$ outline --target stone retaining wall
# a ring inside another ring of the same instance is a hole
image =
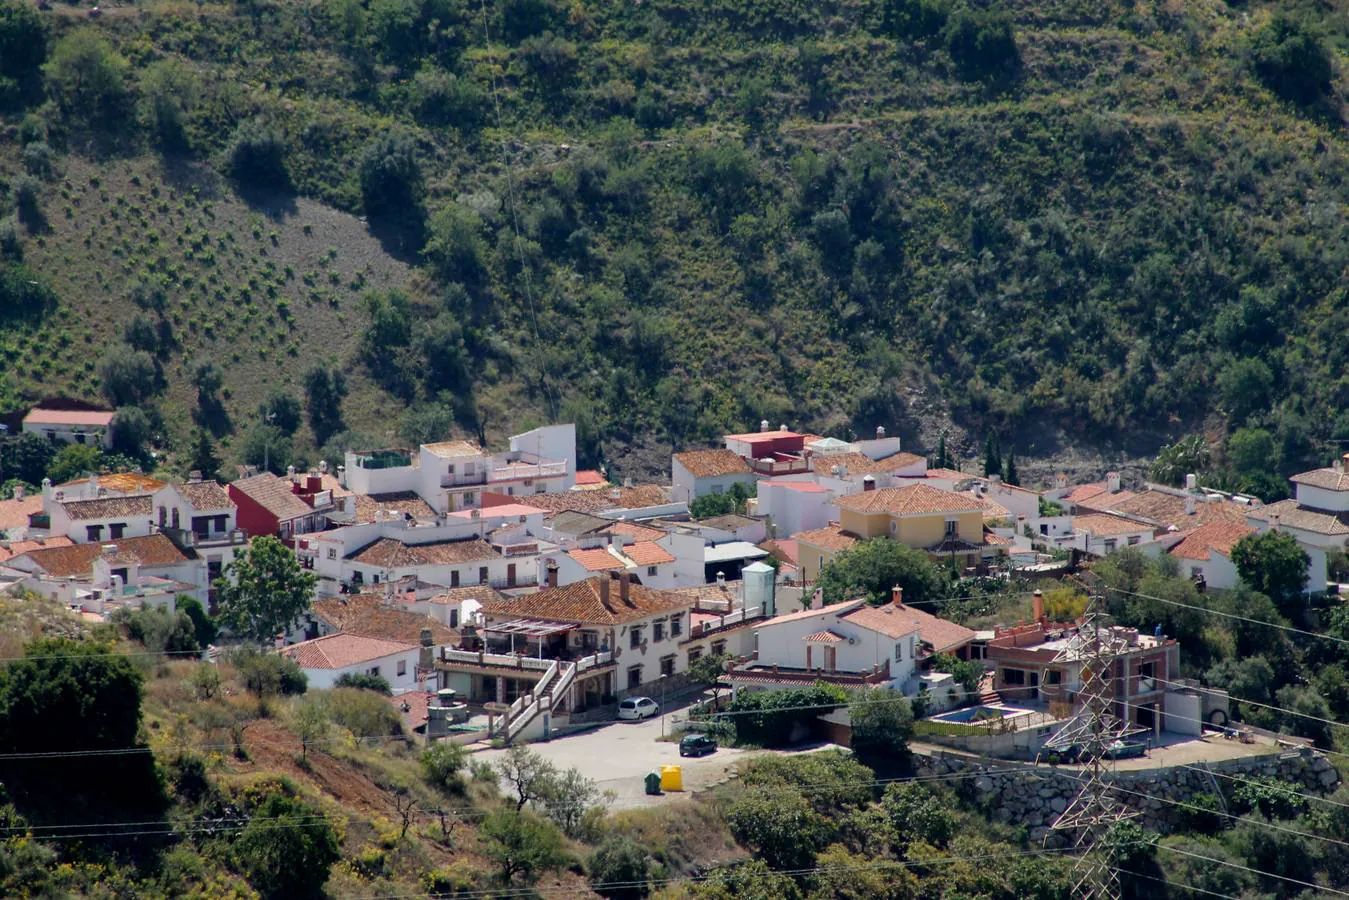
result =
[[[1076,770],[939,752],[914,755],[915,774],[921,776],[970,775],[948,782],[961,796],[984,808],[995,821],[1029,826],[1031,840],[1056,847],[1065,845],[1063,836],[1049,827],[1081,789]],[[1195,768],[1179,766],[1112,772],[1108,779],[1117,786],[1117,799],[1142,813],[1136,821],[1148,830],[1170,832],[1189,810],[1178,805],[1199,794],[1215,794],[1214,782],[1228,795],[1240,783],[1223,775],[1276,777],[1299,789],[1318,794],[1331,794],[1340,783],[1339,774],[1325,757],[1315,752],[1272,754],[1212,763],[1204,766],[1216,774],[1213,779]]]

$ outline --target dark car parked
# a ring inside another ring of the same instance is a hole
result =
[[[719,748],[715,739],[702,734],[690,734],[680,740],[679,751],[681,757],[706,755],[714,752]]]

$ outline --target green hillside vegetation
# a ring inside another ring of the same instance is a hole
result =
[[[1019,2],[722,0],[711,3],[400,0],[109,5],[92,21],[68,6],[39,13],[3,0],[0,98],[10,109],[0,160],[8,218],[0,233],[6,264],[0,398],[10,409],[57,389],[96,398],[105,354],[119,355],[134,321],[167,338],[154,346],[156,380],[135,401],[162,413],[162,439],[184,457],[193,440],[193,372],[207,358],[223,380],[210,430],[243,458],[259,404],[278,389],[300,398],[309,368],[323,362],[346,374],[343,417],[295,437],[295,462],[313,462],[323,444],[385,443],[451,427],[489,437],[544,418],[576,419],[588,464],[606,458],[631,471],[658,469],[663,451],[768,419],[827,433],[887,427],[928,444],[953,421],[952,448],[966,454],[991,431],[1025,458],[1079,445],[1149,452],[1182,433],[1263,426],[1286,451],[1270,464],[1285,472],[1321,458],[1349,429],[1343,417],[1346,227],[1339,213],[1347,167],[1341,112],[1346,16],[1314,3]]]

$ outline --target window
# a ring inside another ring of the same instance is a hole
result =
[[[451,587],[456,588],[460,586],[460,574],[458,570],[451,570]]]
[[[101,540],[102,529],[101,525],[86,526],[87,536],[87,540],[90,542],[97,542]]]
[[[469,492],[464,495],[464,501],[467,506],[473,506],[476,502],[476,492]]]
[[[463,470],[463,474],[466,476],[470,476],[474,474],[475,467],[473,462],[465,462]]]
[[[952,537],[957,534],[958,524],[957,520],[951,519],[945,520],[945,535],[948,537]]]
[[[1156,663],[1151,661],[1141,663],[1139,673],[1140,678],[1138,686],[1138,693],[1144,693],[1156,690],[1155,674],[1156,668]]]
[[[399,660],[396,665],[396,672],[397,676],[406,676],[407,666],[406,660]]]
[[[904,643],[896,643],[894,650],[894,657],[896,662],[902,662],[904,658]]]
[[[46,438],[51,441],[56,441],[56,431],[48,429],[45,433]]]
[[[661,676],[668,677],[675,675],[675,668],[676,656],[672,654],[661,658],[660,664]]]
[[[330,547],[327,550],[327,558],[330,560],[335,560],[337,556],[336,548]]]
[[[646,572],[647,576],[656,576],[658,572],[658,567],[654,565],[649,565]]]
[[[892,535],[897,533],[897,523],[892,519],[889,524],[889,531]]]
[[[373,676],[380,676],[380,666],[374,666],[369,670],[369,674]]]
[[[158,523],[161,528],[167,524],[167,511],[165,506],[158,506]]]
[[[697,661],[702,658],[702,648],[695,648],[688,651],[687,656],[687,667],[692,668]]]
[[[1024,685],[1026,682],[1026,675],[1025,671],[1016,669],[1004,669],[1002,672],[1002,679],[1005,685]]]
[[[483,585],[487,584],[489,580],[489,570],[487,566],[479,567],[479,583]]]
[[[1192,566],[1190,569],[1190,575],[1191,579],[1200,579],[1203,575],[1203,571],[1201,566]]]
[[[642,640],[642,632],[640,627],[633,626],[630,631],[630,647],[633,649],[637,649],[641,646]]]
[[[657,622],[653,623],[652,629],[652,642],[660,642],[664,640],[665,622]]]
[[[593,651],[597,649],[599,645],[599,636],[597,631],[583,631],[581,634],[581,645],[583,649]]]
[[[724,491],[724,486],[715,483],[712,487],[713,494],[722,494]]]
[[[627,674],[627,686],[629,690],[638,688],[642,683],[642,665],[636,665],[629,668]]]
[[[1047,670],[1044,674],[1044,683],[1047,685],[1058,685],[1062,683],[1062,672],[1058,670],[1052,670]]]
[[[682,633],[682,617],[678,615],[672,615],[669,621],[670,633],[672,637],[679,637]]]
[[[74,436],[77,443],[80,444],[85,444],[86,440],[86,435],[82,433],[76,433]]]
[[[1117,539],[1106,539],[1104,542],[1104,548],[1107,554],[1116,550],[1117,544]]]
[[[109,525],[110,537],[111,540],[117,540],[122,538],[124,534],[126,525],[123,523],[114,523]]]
[[[533,485],[533,479],[523,479],[523,485],[528,487]]]
[[[514,487],[512,486],[507,486],[506,490],[508,495],[514,495]]]
[[[726,642],[723,640],[719,641],[715,641],[711,644],[710,651],[713,656],[720,656],[726,653]]]
[[[1137,535],[1127,537],[1127,545],[1132,546],[1137,544],[1141,542],[1141,537]]]
[[[535,493],[540,494],[547,493],[547,487],[548,487],[546,483],[539,483],[536,487]]]
[[[451,609],[449,615],[449,627],[456,630],[459,626],[459,609]]]
[[[379,584],[380,580],[380,576],[377,573],[373,575],[372,582],[374,584]]]

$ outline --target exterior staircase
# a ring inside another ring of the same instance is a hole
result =
[[[981,678],[979,686],[979,704],[982,705],[1001,703],[1003,699],[1001,695],[993,689],[993,673],[989,672]]]

